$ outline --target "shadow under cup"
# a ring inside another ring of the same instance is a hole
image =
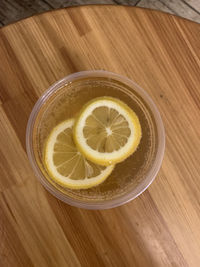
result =
[[[129,79],[106,71],[84,71],[70,75],[52,85],[37,102],[31,113],[27,127],[26,140],[28,156],[35,173],[41,182],[54,196],[71,205],[88,209],[105,209],[115,207],[123,204],[133,199],[143,192],[151,183],[154,179],[160,167],[163,158],[165,143],[165,137],[163,124],[159,113],[155,105],[145,91]],[[101,184],[95,187],[89,189],[75,190],[65,188],[55,183],[48,174],[43,163],[43,153],[46,140],[49,134],[56,125],[63,121],[76,116],[84,104],[90,100],[102,96],[110,96],[120,99],[132,108],[137,115],[140,121],[142,129],[142,137],[138,149],[128,158],[124,161],[116,165],[110,176]]]

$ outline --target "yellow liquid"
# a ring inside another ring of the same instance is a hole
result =
[[[150,168],[155,157],[157,149],[157,131],[154,119],[148,106],[142,98],[131,88],[115,80],[103,78],[82,78],[58,89],[47,101],[40,111],[37,117],[33,133],[33,142],[34,152],[38,165],[48,181],[65,194],[73,198],[93,202],[113,199],[131,191],[138,185],[145,176]],[[109,96],[117,98],[126,103],[138,116],[142,130],[142,137],[137,151],[124,161],[116,165],[115,169],[107,179],[101,184],[90,189],[74,190],[63,188],[60,185],[56,184],[52,178],[48,176],[43,163],[43,154],[45,142],[48,136],[54,127],[61,122],[67,119],[75,117],[85,103],[86,103],[92,99],[101,96]]]

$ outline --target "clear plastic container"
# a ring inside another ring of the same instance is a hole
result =
[[[135,83],[129,79],[113,73],[105,71],[82,71],[70,75],[60,80],[51,86],[40,98],[35,105],[32,111],[28,122],[26,134],[26,144],[28,157],[35,173],[39,180],[50,193],[66,203],[77,207],[89,209],[106,209],[115,207],[124,204],[140,195],[152,182],[156,176],[160,168],[164,154],[165,144],[165,133],[161,117],[157,108],[147,93]],[[142,138],[139,146],[136,152],[122,163],[117,164],[112,174],[100,185],[91,189],[75,190],[64,188],[54,182],[48,174],[43,163],[43,155],[44,145],[47,137],[50,132],[58,123],[75,115],[78,110],[88,101],[93,98],[101,96],[110,96],[119,98],[130,106],[137,114],[141,123],[142,129]]]

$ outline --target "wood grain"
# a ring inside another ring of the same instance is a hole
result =
[[[23,19],[32,15],[58,8],[84,5],[103,4],[123,5],[136,6],[155,9],[161,11],[169,13],[178,15],[196,22],[200,22],[200,0],[36,0],[0,0],[0,26],[7,25],[21,19]]]
[[[171,15],[137,8],[113,6],[84,7],[65,9],[42,14],[0,29],[0,175],[0,267],[20,266],[74,266],[165,266],[198,267],[200,260],[200,167],[199,161],[200,153],[200,39],[200,25],[188,21]],[[156,103],[161,113],[166,131],[166,151],[162,167],[155,181],[140,197],[125,205],[114,209],[102,211],[89,211],[71,207],[54,198],[37,181],[29,164],[25,149],[25,133],[27,121],[33,106],[40,95],[55,81],[72,72],[92,69],[104,69],[119,73],[132,79],[146,90]]]
[[[171,1],[159,0],[164,4],[170,9],[174,11],[174,13],[178,15],[195,21],[200,23],[200,13],[198,12],[198,8],[199,4],[196,3],[196,8],[195,10],[192,6],[192,4],[194,5],[191,0],[181,1],[183,0],[169,0]]]
[[[162,11],[170,14],[174,14],[174,11],[167,6],[167,5],[163,3],[159,0],[141,0],[137,5],[138,7],[149,8]]]

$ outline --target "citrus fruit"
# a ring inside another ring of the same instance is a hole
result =
[[[54,128],[50,134],[47,140],[44,152],[44,160],[47,171],[50,176],[54,181],[63,186],[69,188],[76,189],[89,188],[97,185],[103,182],[109,175],[113,171],[114,166],[104,167],[91,162],[83,157],[81,153],[78,150],[73,140],[72,134],[72,130],[74,123],[74,119],[70,119],[61,123]]]
[[[101,98],[96,98],[86,104],[77,117],[74,127],[74,140],[78,148],[86,158],[97,164],[108,166],[122,161],[132,154],[137,148],[140,142],[141,136],[141,128],[139,120],[134,111],[127,105],[118,99],[110,97],[99,97]]]

